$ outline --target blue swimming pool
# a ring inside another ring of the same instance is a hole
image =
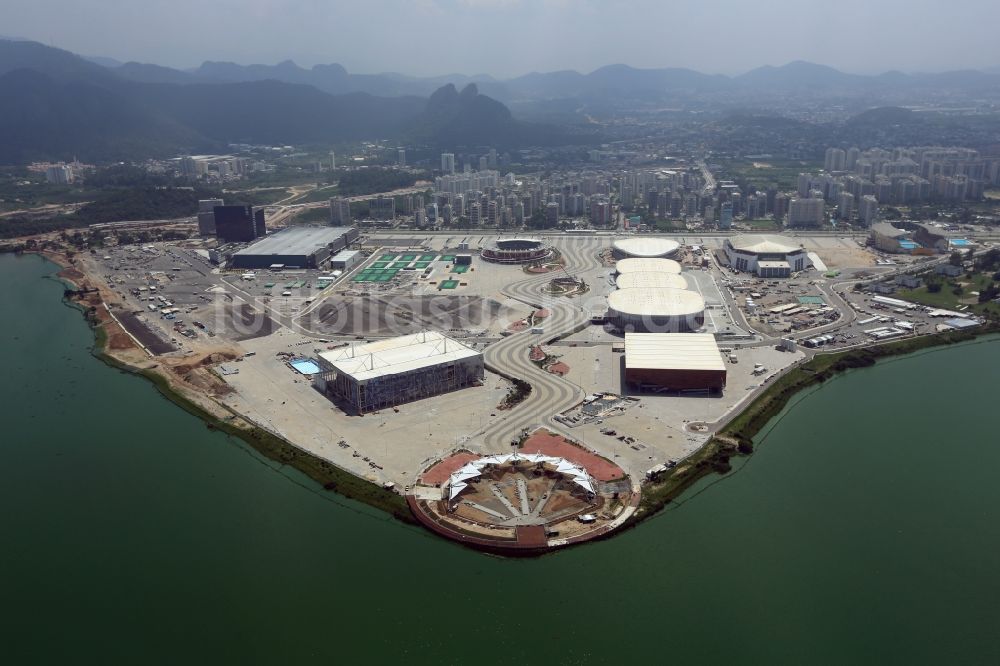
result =
[[[313,361],[309,359],[297,359],[290,362],[291,365],[295,370],[304,375],[309,375],[319,373],[321,368]]]

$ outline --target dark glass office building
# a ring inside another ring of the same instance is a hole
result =
[[[266,235],[266,228],[263,208],[255,208],[243,205],[225,205],[214,207],[214,212],[216,235],[222,242],[249,242]]]

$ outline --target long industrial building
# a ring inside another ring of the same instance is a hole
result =
[[[358,228],[349,227],[322,227],[299,226],[287,228],[263,239],[233,254],[230,267],[244,269],[261,269],[273,266],[301,268],[319,268],[334,254],[345,248],[359,236]]]
[[[484,359],[481,353],[438,332],[427,331],[419,333],[357,345],[320,353],[317,360],[321,370],[314,379],[314,385],[323,393],[345,400],[361,414],[441,394],[480,383],[485,378]]]
[[[625,383],[638,390],[661,389],[672,391],[698,391],[721,392],[726,384],[727,372],[726,366],[713,335],[693,333],[625,333]]]

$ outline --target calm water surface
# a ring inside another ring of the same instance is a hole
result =
[[[5,371],[0,388],[4,425],[0,441],[0,663],[387,663],[620,663],[642,659],[650,663],[999,663],[1000,654],[1000,421],[997,411],[1000,344],[997,340],[927,353],[851,373],[807,395],[766,434],[757,454],[722,482],[706,482],[662,515],[612,540],[533,560],[506,561],[465,550],[319,489],[295,472],[279,468],[162,399],[148,383],[105,366],[91,355],[92,335],[77,311],[62,305],[53,265],[35,257],[0,256],[0,355]]]

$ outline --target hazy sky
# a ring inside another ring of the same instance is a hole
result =
[[[589,71],[606,64],[624,63],[639,67],[687,67],[710,73],[738,73],[763,64],[782,64],[797,58],[825,64],[847,71],[865,73],[889,70],[924,71],[1000,65],[1000,49],[994,32],[1000,23],[1000,0],[767,0],[760,2],[741,0],[1,0],[0,29],[4,34],[34,39],[80,53],[190,68],[205,60],[227,60],[242,63],[272,63],[291,58],[303,66],[337,61],[356,73],[392,71],[418,75],[458,73],[507,76],[562,69]]]

